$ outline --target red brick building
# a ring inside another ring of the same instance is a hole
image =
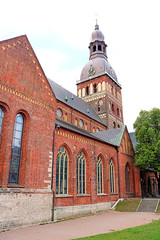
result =
[[[84,101],[57,84],[46,77],[26,36],[22,36],[0,42],[0,166],[0,204],[2,208],[0,216],[1,229],[28,224],[43,222],[88,213],[109,209],[118,198],[141,197],[140,174],[140,169],[134,166],[134,149],[127,128],[123,123],[121,88],[113,71],[109,75],[108,70],[101,76],[100,72],[96,75],[94,66],[89,66],[89,74],[93,77],[91,82],[96,90],[89,92],[85,81],[78,82],[78,93],[81,87],[85,89],[91,101]],[[101,54],[102,47],[106,47],[105,43],[99,39],[99,46],[96,54]],[[92,101],[101,106],[96,110]],[[95,49],[91,41],[90,48]],[[95,87],[93,82],[98,80]],[[115,110],[111,109],[113,104]]]

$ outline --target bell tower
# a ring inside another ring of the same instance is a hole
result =
[[[101,119],[102,119],[109,129],[121,127],[123,124],[123,110],[122,103],[121,86],[117,79],[116,73],[115,72],[108,61],[107,52],[107,46],[104,40],[104,35],[99,29],[98,23],[96,23],[94,31],[92,32],[89,47],[89,60],[86,64],[82,70],[80,78],[77,82],[77,95],[85,101],[91,104],[91,105],[97,113]]]

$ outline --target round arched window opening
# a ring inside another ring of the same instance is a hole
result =
[[[62,110],[58,108],[56,113],[58,117],[62,117]]]
[[[84,123],[83,125],[83,120],[80,119],[79,122],[79,126],[82,127],[83,127]]]

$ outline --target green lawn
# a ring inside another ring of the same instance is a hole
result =
[[[156,221],[155,221],[149,224],[123,230],[110,233],[93,236],[92,237],[80,238],[78,239],[93,240],[131,240],[160,240],[160,220]]]
[[[120,201],[115,208],[115,211],[128,212],[133,212],[137,210],[135,209],[137,209],[141,199],[131,199],[127,200],[128,199],[121,201]]]

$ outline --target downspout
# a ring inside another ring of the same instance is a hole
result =
[[[55,193],[53,189],[53,177],[54,163],[54,155],[55,141],[55,131],[60,128],[60,126],[56,124],[55,127],[53,137],[53,148],[52,163],[52,168],[51,183],[51,190],[53,195],[52,208],[52,214],[51,221],[54,221],[54,207],[55,197]]]
[[[120,197],[120,179],[119,166],[119,153],[118,155],[119,151],[119,147],[117,145],[116,149],[117,151],[117,158],[118,172],[118,189],[119,199]]]

